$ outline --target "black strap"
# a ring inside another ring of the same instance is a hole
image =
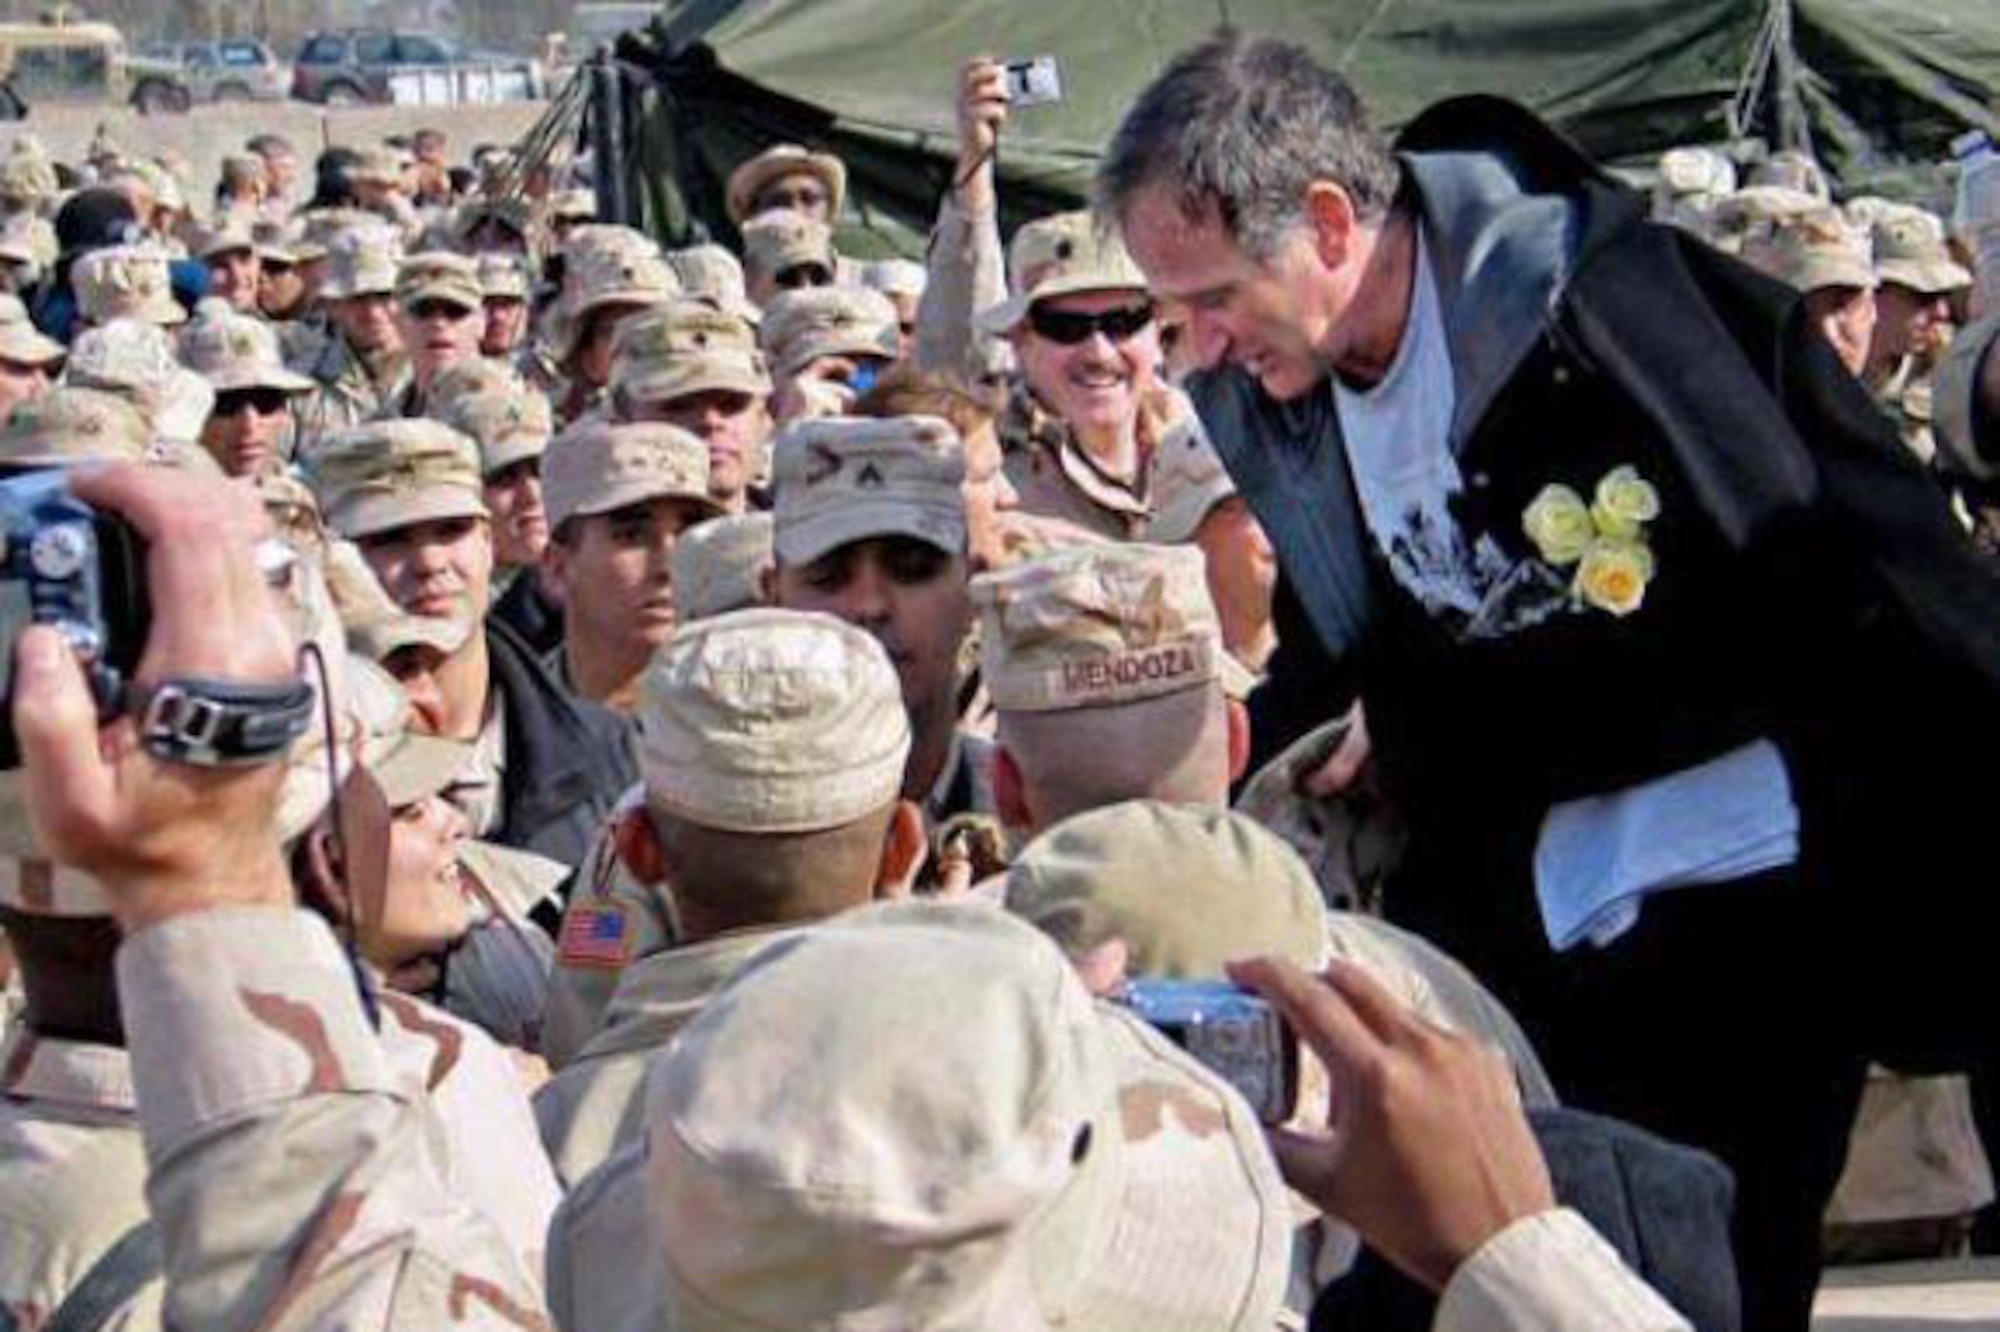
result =
[[[149,1219],[132,1228],[108,1249],[73,1288],[37,1332],[99,1332],[148,1285],[163,1276],[163,1259],[157,1230]]]

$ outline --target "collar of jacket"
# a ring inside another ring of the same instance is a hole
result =
[[[529,647],[512,628],[490,617],[485,621],[493,686],[499,691],[506,718],[509,754],[502,773],[501,825],[491,839],[504,845],[532,847],[535,833],[601,792],[605,807],[635,776],[625,725],[607,711],[568,696]]]

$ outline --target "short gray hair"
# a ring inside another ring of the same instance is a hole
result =
[[[1097,207],[1106,218],[1119,220],[1141,192],[1158,186],[1169,191],[1191,221],[1213,214],[1251,258],[1269,260],[1286,231],[1303,221],[1306,188],[1315,181],[1331,181],[1346,189],[1364,220],[1380,218],[1393,202],[1401,175],[1394,157],[1369,124],[1361,100],[1344,78],[1319,64],[1302,46],[1270,38],[1247,40],[1226,29],[1207,42],[1182,54],[1139,96],[1118,128],[1096,178]]]

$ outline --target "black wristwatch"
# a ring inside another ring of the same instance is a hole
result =
[[[176,677],[135,693],[133,702],[142,742],[149,752],[162,759],[210,767],[252,765],[279,760],[311,724],[315,694],[304,678],[280,684],[256,685],[192,677]]]

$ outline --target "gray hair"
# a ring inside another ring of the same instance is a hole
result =
[[[1158,186],[1169,190],[1190,221],[1213,215],[1252,259],[1269,260],[1287,231],[1304,221],[1305,191],[1315,181],[1332,181],[1346,190],[1364,221],[1381,217],[1394,200],[1401,174],[1394,157],[1370,125],[1359,97],[1344,78],[1319,64],[1302,46],[1270,38],[1247,40],[1226,29],[1210,40],[1182,54],[1138,97],[1116,132],[1096,178],[1097,208],[1107,219],[1120,220],[1141,192]]]

